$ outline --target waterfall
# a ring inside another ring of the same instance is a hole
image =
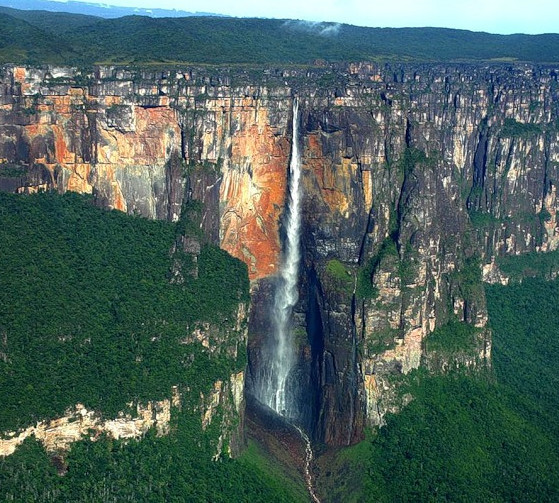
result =
[[[298,300],[298,288],[299,266],[301,259],[300,239],[301,231],[301,157],[299,147],[299,118],[298,101],[294,98],[293,105],[292,130],[292,147],[289,168],[289,179],[285,221],[285,244],[277,283],[274,293],[271,319],[273,331],[273,337],[267,348],[265,361],[260,371],[260,378],[256,388],[256,393],[260,401],[288,420],[298,432],[305,446],[305,454],[304,477],[312,503],[321,503],[314,490],[312,473],[313,453],[311,440],[298,424],[300,418],[296,390],[297,383],[294,381],[292,372],[295,361],[295,344],[292,327],[292,311]]]
[[[290,392],[290,375],[294,362],[294,344],[291,323],[292,310],[298,299],[298,290],[297,285],[299,265],[301,257],[300,244],[301,216],[301,157],[298,143],[299,135],[299,124],[298,101],[294,98],[293,107],[292,130],[292,148],[289,169],[289,181],[285,223],[286,236],[284,252],[282,257],[278,282],[275,291],[272,311],[273,339],[273,347],[270,352],[269,361],[264,373],[260,394],[260,400],[281,415],[287,418],[293,418],[297,411]]]

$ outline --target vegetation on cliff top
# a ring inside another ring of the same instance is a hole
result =
[[[39,29],[23,20],[8,16],[0,13],[0,62],[7,63],[23,63],[35,65],[40,65],[45,63],[60,64],[65,64],[81,56],[73,51],[68,41],[59,36]]]
[[[320,483],[332,501],[410,502],[423,501],[505,502],[557,501],[559,497],[559,473],[553,468],[559,465],[559,420],[556,412],[559,406],[559,317],[555,311],[559,300],[559,280],[545,281],[540,278],[526,278],[523,282],[507,286],[495,285],[485,286],[493,338],[493,369],[480,373],[461,370],[434,376],[422,369],[411,373],[402,392],[411,392],[414,398],[399,414],[388,416],[386,425],[361,444],[328,458],[328,471],[320,477]],[[458,348],[472,335],[471,327],[450,324],[425,340],[433,345],[437,338],[444,338],[443,345],[447,348],[449,336],[456,338]],[[527,258],[514,257],[522,262]]]
[[[224,18],[218,17],[154,18],[139,16],[130,16],[114,19],[106,19],[62,13],[48,13],[36,11],[24,11],[4,8],[0,10],[0,33],[0,62],[24,64],[61,63],[76,65],[99,62],[123,64],[157,63],[262,64],[308,64],[316,60],[339,61],[371,60],[426,61],[505,61],[558,62],[559,35],[498,35],[460,30],[436,28],[370,28],[330,23],[311,24],[288,20]]]
[[[66,408],[81,403],[110,417],[127,408],[127,402],[158,400],[169,396],[172,386],[186,383],[193,390],[206,390],[218,379],[228,380],[232,372],[244,369],[245,357],[242,346],[237,360],[225,351],[208,351],[197,341],[185,345],[184,340],[203,323],[212,323],[216,329],[234,324],[239,302],[248,302],[248,283],[245,265],[218,248],[203,246],[198,259],[199,278],[188,277],[183,284],[170,284],[168,279],[172,260],[169,252],[175,239],[175,224],[129,216],[117,211],[104,211],[94,206],[88,198],[70,193],[62,197],[52,193],[27,196],[0,195],[0,400],[0,431],[26,426],[38,420],[63,415]],[[223,348],[235,347],[240,336],[219,331]]]

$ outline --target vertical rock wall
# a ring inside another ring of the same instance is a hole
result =
[[[556,188],[559,178],[558,69],[531,66],[407,65],[384,66],[357,64],[323,68],[248,70],[222,68],[161,72],[145,72],[103,67],[86,74],[70,69],[3,68],[0,81],[0,188],[28,193],[43,188],[92,192],[102,204],[154,218],[179,219],[183,202],[192,198],[204,203],[202,225],[212,240],[247,263],[253,287],[249,365],[259,365],[258,346],[267,328],[267,306],[281,251],[283,214],[291,139],[290,116],[292,95],[298,93],[302,115],[303,177],[303,263],[294,332],[298,351],[303,421],[315,439],[333,445],[345,445],[359,440],[364,424],[378,424],[394,404],[390,374],[408,372],[429,358],[423,341],[429,333],[450,320],[462,321],[480,330],[471,364],[482,364],[490,355],[484,295],[478,280],[481,264],[489,275],[493,256],[558,249]]]

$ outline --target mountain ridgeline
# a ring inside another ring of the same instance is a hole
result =
[[[2,3],[13,11],[15,7],[27,11],[32,11],[44,13],[68,14],[110,19],[130,15],[138,15],[154,17],[174,17],[197,16],[219,16],[219,14],[204,12],[190,12],[182,10],[157,8],[128,7],[109,4],[98,4],[91,2],[85,2],[78,0],[67,0],[63,2],[59,2],[56,0],[18,0],[17,5],[11,0],[3,0]]]
[[[81,66],[95,63],[116,64],[162,64],[166,65],[190,63],[225,64],[311,64],[315,62],[366,61],[508,61],[557,62],[559,52],[559,34],[528,35],[499,35],[461,30],[434,28],[371,28],[332,23],[312,23],[292,20],[248,19],[197,16],[177,18],[154,18],[136,15],[111,19],[75,14],[41,11],[30,11],[0,7],[0,63],[33,64],[59,64]]]
[[[282,477],[307,467],[298,432],[257,399],[269,363],[266,342],[275,337],[271,318],[289,230],[289,168],[295,145],[300,165],[300,261],[289,328],[291,355],[289,382],[295,385],[296,426],[303,429],[315,449],[313,475],[321,501],[469,500],[530,501],[539,486],[550,501],[558,494],[558,478],[541,467],[557,462],[556,428],[549,404],[543,407],[528,394],[556,403],[552,384],[536,392],[535,368],[524,383],[507,372],[507,357],[517,369],[527,355],[517,337],[507,338],[507,329],[526,334],[530,318],[517,319],[500,299],[506,284],[535,275],[515,293],[519,309],[532,309],[522,290],[556,276],[559,269],[558,183],[559,177],[559,66],[521,63],[323,63],[313,66],[187,66],[152,70],[108,65],[86,68],[4,65],[0,75],[0,190],[30,196],[35,192],[92,194],[87,203],[118,210],[147,225],[159,246],[157,254],[137,235],[154,270],[130,285],[113,276],[100,302],[106,309],[102,317],[90,316],[109,327],[108,353],[115,336],[132,382],[123,391],[140,403],[163,399],[166,388],[175,385],[193,399],[181,406],[192,422],[171,424],[169,436],[149,437],[165,458],[178,431],[198,445],[205,460],[217,451],[216,480],[223,485],[223,500],[235,501],[224,472],[242,480],[250,463],[267,466],[253,441],[285,465],[272,480],[261,477],[273,492]],[[98,490],[117,490],[122,473],[116,466],[124,456],[129,468],[142,442],[113,444],[110,435],[102,443],[77,443],[76,476],[88,472],[87,458],[100,459]],[[26,324],[12,315],[13,326],[0,326],[7,345],[16,327],[26,345],[24,325],[38,326],[47,339],[89,350],[85,325],[69,341],[60,321],[42,329],[33,316],[39,307],[24,309]],[[150,344],[158,344],[158,336],[182,348],[169,359],[172,373],[158,384],[146,365]],[[16,395],[5,428],[21,428],[64,411],[63,402],[42,403],[40,412],[24,409]],[[112,257],[93,240],[79,245],[70,268],[87,265],[90,247],[97,265]],[[33,267],[18,265],[29,297],[35,275],[45,284],[42,261]],[[22,475],[14,458],[6,457],[6,480],[37,480],[31,467]],[[205,361],[213,369],[204,389],[188,385]],[[250,447],[239,465],[226,457],[229,439],[233,453],[248,439]],[[26,440],[13,454],[40,457],[36,445]],[[77,219],[73,211],[54,209],[55,221],[63,225]],[[537,326],[540,342],[554,348],[553,329]],[[543,374],[554,380],[553,356],[538,359]],[[65,497],[70,489],[53,476],[45,482]],[[180,478],[186,488],[196,464],[190,457]],[[241,309],[247,274],[250,281],[250,312]],[[74,249],[75,232],[69,232],[59,260]],[[305,499],[302,479],[285,500]],[[12,379],[10,350],[2,350],[2,367]],[[459,431],[473,435],[472,448],[455,442]],[[149,298],[165,304],[169,294],[173,308],[166,317],[162,306],[149,306]],[[217,498],[212,487],[192,496],[192,501]],[[165,501],[164,472],[151,479]],[[29,261],[45,250],[40,241],[28,249]],[[243,385],[247,411],[233,399]],[[206,303],[211,315],[195,324],[195,309],[205,312]],[[137,25],[152,24],[157,41],[157,21],[135,17]],[[25,391],[31,397],[45,385],[33,381]],[[191,439],[210,426],[208,443]],[[6,219],[18,198],[6,195]],[[99,392],[87,407],[103,409]],[[393,486],[397,469],[403,485],[399,494]],[[77,386],[71,402],[90,392]],[[219,255],[218,246],[247,265]],[[129,410],[113,403],[106,415]],[[219,295],[211,294],[230,271]],[[453,454],[451,468],[438,462]],[[305,27],[301,36],[317,37]],[[45,312],[56,315],[56,303]],[[191,306],[181,314],[180,302]]]

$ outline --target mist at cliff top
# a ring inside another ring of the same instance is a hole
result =
[[[555,0],[518,0],[514,2],[507,0],[453,0],[398,0],[388,3],[384,0],[310,0],[303,2],[296,0],[284,0],[283,2],[242,0],[231,2],[227,0],[215,0],[209,4],[201,0],[193,0],[186,2],[182,0],[89,0],[88,3],[143,8],[173,9],[192,12],[210,12],[229,16],[297,19],[314,22],[325,21],[375,27],[443,27],[504,34],[519,33],[533,34],[548,33],[557,33],[559,24],[559,11]]]

